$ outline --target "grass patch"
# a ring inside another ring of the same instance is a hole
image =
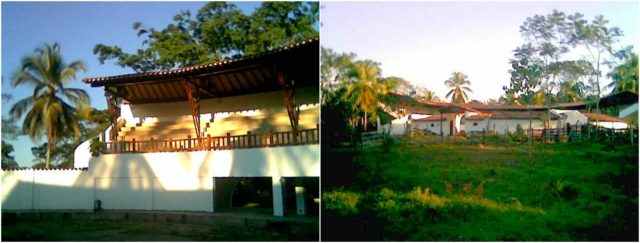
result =
[[[349,168],[351,180],[345,180],[343,175],[336,179],[331,173],[323,173],[323,201],[322,240],[344,239],[342,235],[334,233],[350,229],[358,235],[353,239],[370,240],[495,240],[536,240],[545,241],[568,240],[638,240],[638,146],[585,143],[542,145],[514,144],[502,145],[498,143],[486,145],[465,143],[422,143],[419,138],[414,140],[406,139],[392,143],[391,148],[372,148],[361,151],[344,149],[323,151],[323,171],[334,171],[338,168]]]

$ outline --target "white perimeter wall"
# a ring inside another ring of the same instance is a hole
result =
[[[487,131],[494,131],[500,134],[505,134],[505,131],[509,130],[509,133],[515,133],[517,130],[517,125],[519,125],[525,130],[529,128],[529,119],[485,119],[483,120],[465,120],[465,131],[470,132],[481,132],[484,128],[486,132]],[[540,129],[544,128],[544,124],[541,120],[537,119],[532,119],[531,124],[533,129]],[[555,125],[556,121],[552,119],[552,124]],[[472,125],[474,122],[478,124],[477,126]]]
[[[93,202],[98,199],[102,201],[105,209],[183,210],[194,211],[213,211],[213,177],[271,177],[278,181],[280,177],[318,177],[320,173],[320,145],[302,145],[265,148],[188,152],[123,154],[108,154],[90,158],[88,171],[72,170],[38,170],[2,171],[2,209],[78,209],[89,210],[93,209]]]
[[[417,129],[422,130],[427,130],[433,133],[440,135],[441,131],[440,127],[442,124],[442,131],[445,135],[449,135],[449,126],[450,120],[447,119],[442,121],[414,121],[414,123]]]

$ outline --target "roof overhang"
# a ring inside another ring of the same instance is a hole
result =
[[[155,103],[181,101],[188,101],[184,83],[188,82],[196,86],[200,99],[218,98],[274,91],[282,89],[275,75],[279,73],[294,81],[295,87],[318,86],[319,72],[319,38],[312,39],[260,54],[212,63],[176,69],[114,76],[82,79],[93,87],[104,87],[109,92],[134,104],[145,103]]]

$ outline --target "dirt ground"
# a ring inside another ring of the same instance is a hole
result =
[[[113,221],[98,219],[93,220],[87,219],[39,219],[25,221],[25,220],[8,223],[3,220],[1,240],[6,241],[317,241],[319,237],[318,227],[309,227],[312,225],[290,224],[285,225],[279,224],[262,229],[242,227],[224,227],[224,228],[202,225],[160,222]]]

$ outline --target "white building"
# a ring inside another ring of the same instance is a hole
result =
[[[317,210],[319,178],[320,173],[318,61],[319,39],[312,39],[263,54],[173,70],[85,79],[92,87],[104,87],[112,125],[102,136],[103,150],[99,156],[93,158],[89,151],[90,141],[86,141],[76,149],[74,161],[77,170],[22,170],[2,172],[2,210],[80,209],[91,210],[98,199],[104,209],[143,210],[171,210],[217,212],[233,207],[244,207],[237,204],[241,197],[237,193],[245,181],[260,185],[267,181],[267,188],[258,188],[257,194],[272,196],[263,206],[273,208],[273,215],[283,216],[287,210],[295,210],[299,214]]]

